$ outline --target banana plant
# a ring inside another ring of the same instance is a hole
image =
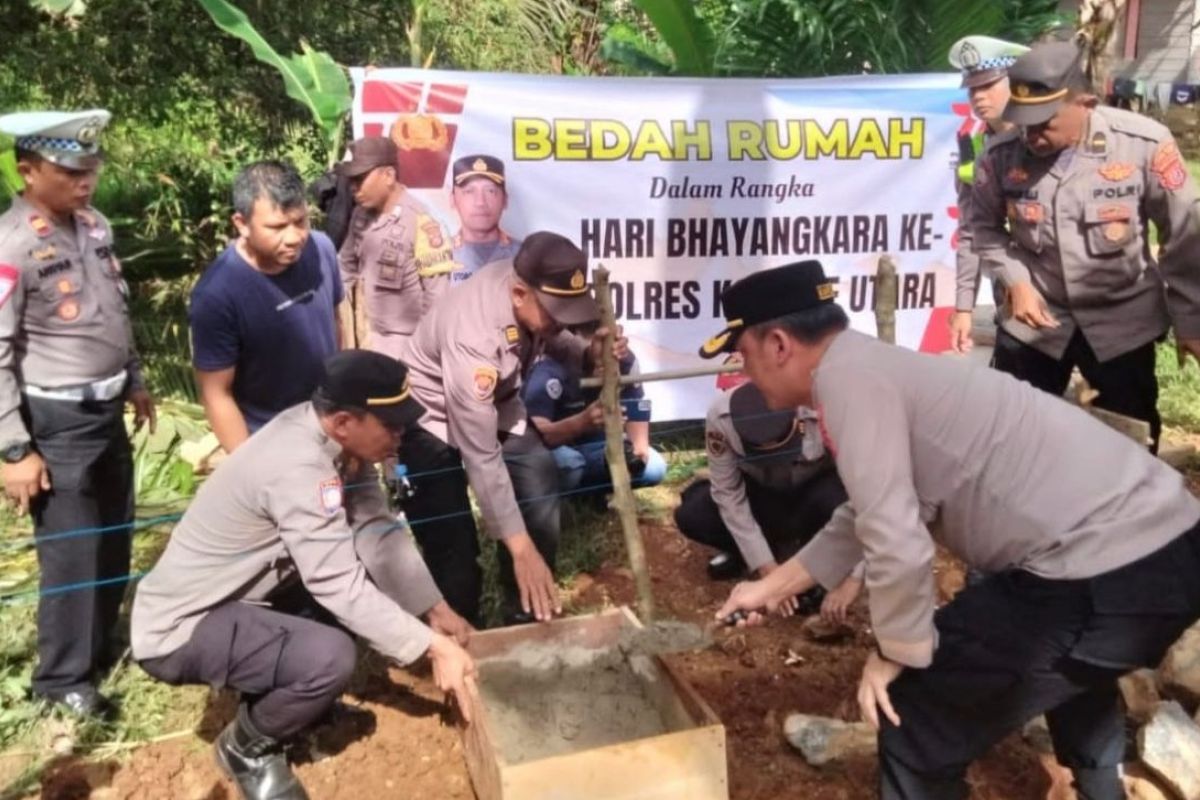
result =
[[[311,113],[321,132],[326,149],[327,163],[331,166],[340,158],[345,119],[352,105],[351,87],[345,71],[326,52],[313,49],[306,41],[301,41],[301,53],[288,56],[281,56],[252,25],[243,11],[225,0],[197,0],[221,29],[247,43],[259,60],[276,68],[283,79],[287,95],[303,104]]]

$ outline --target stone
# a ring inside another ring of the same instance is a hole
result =
[[[1163,694],[1190,706],[1200,703],[1200,624],[1190,627],[1169,650],[1159,669],[1159,678]]]
[[[805,714],[795,713],[787,717],[784,724],[784,733],[788,741],[804,758],[811,766],[822,766],[828,763],[858,756],[875,755],[877,737],[874,730],[865,722],[850,723],[845,721]]]
[[[1140,758],[1149,771],[1182,800],[1200,800],[1200,729],[1177,702],[1170,701],[1161,702],[1149,722],[1138,732],[1137,741]]]
[[[1142,725],[1149,720],[1161,700],[1158,689],[1156,673],[1150,669],[1140,669],[1120,677],[1118,684],[1129,718]]]
[[[810,641],[826,644],[832,644],[841,642],[853,636],[853,630],[850,626],[836,622],[827,622],[818,615],[814,615],[805,620],[802,626],[803,633]]]
[[[1173,800],[1169,792],[1165,790],[1145,767],[1136,763],[1130,763],[1123,766],[1123,782],[1126,790],[1127,800]]]

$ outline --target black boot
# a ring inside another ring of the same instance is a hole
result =
[[[244,800],[310,800],[308,795],[288,764],[280,742],[257,731],[249,717],[247,707],[243,704],[238,707],[237,717],[224,729],[215,742],[216,760],[223,771],[236,782]]]

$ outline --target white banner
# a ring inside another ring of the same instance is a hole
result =
[[[401,178],[451,233],[461,228],[450,201],[451,163],[464,155],[487,154],[505,162],[509,202],[500,225],[516,238],[544,229],[567,235],[613,274],[615,307],[644,371],[698,366],[697,347],[722,326],[718,297],[722,286],[757,270],[805,258],[818,258],[839,283],[839,298],[858,329],[873,333],[873,277],[880,254],[891,254],[901,275],[897,342],[932,352],[948,348],[947,319],[953,307],[956,213],[953,178],[958,132],[975,126],[955,75],[882,76],[797,80],[734,80],[581,78],[398,69],[355,69],[354,135],[390,135],[401,147]],[[719,380],[709,378],[646,384],[656,420],[702,417]]]

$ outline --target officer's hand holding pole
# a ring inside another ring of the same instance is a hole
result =
[[[1033,328],[1056,328],[1060,326],[1059,322],[1050,315],[1044,299],[1029,282],[1020,282],[1009,287],[1009,295],[1013,318]]]
[[[476,681],[476,666],[471,656],[450,638],[434,632],[427,652],[432,664],[435,684],[440,690],[453,694],[466,723],[471,723],[471,709],[477,692]]]
[[[590,353],[591,363],[595,374],[600,374],[602,367],[602,353],[603,341],[609,334],[609,329],[605,327],[600,327],[593,333],[590,345]],[[622,326],[617,326],[616,335],[613,346],[614,357],[619,361],[629,357],[628,339],[624,336]]]
[[[135,430],[140,430],[143,424],[149,422],[149,431],[152,435],[156,429],[156,409],[154,399],[146,389],[140,388],[130,392],[129,402],[133,407],[135,416],[134,418]]]
[[[949,323],[951,334],[951,343],[953,351],[960,354],[968,354],[973,347],[973,340],[971,335],[973,322],[971,311],[956,311],[952,316]]]
[[[51,482],[49,473],[41,456],[35,452],[31,452],[23,459],[15,463],[4,464],[1,473],[6,494],[17,506],[21,514],[29,513],[32,502],[39,493],[51,490]]]
[[[891,703],[887,687],[903,672],[903,666],[884,658],[879,652],[871,651],[864,666],[857,697],[862,718],[876,730],[880,728],[878,710],[882,709],[889,721],[898,728],[902,723]]]
[[[561,613],[561,604],[553,574],[526,531],[504,539],[512,557],[515,578],[518,586],[522,608],[527,613],[531,613],[540,621],[548,621],[557,613]]]

